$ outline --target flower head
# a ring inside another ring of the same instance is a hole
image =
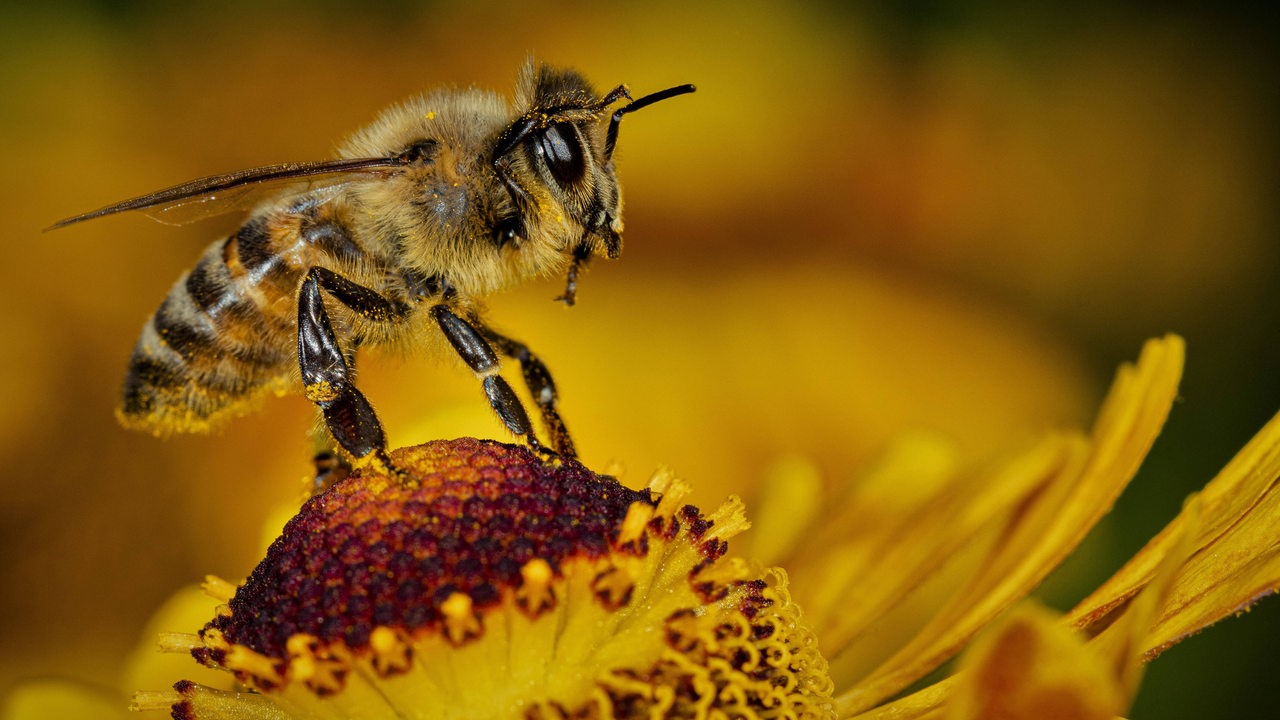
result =
[[[306,504],[219,615],[187,643],[199,662],[228,670],[255,695],[224,693],[183,682],[176,687],[175,718],[232,717],[264,707],[281,717],[311,717],[336,710],[348,717],[614,717],[693,716],[713,706],[742,717],[820,717],[830,713],[830,684],[813,636],[790,600],[782,572],[765,572],[726,556],[727,540],[746,527],[741,504],[731,500],[707,516],[680,501],[687,488],[662,474],[644,491],[631,490],[572,461],[548,464],[523,448],[467,439],[400,450],[392,457],[406,477],[371,471],[351,476]]]

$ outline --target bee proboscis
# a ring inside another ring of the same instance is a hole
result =
[[[393,107],[345,142],[335,160],[274,165],[204,178],[59,221],[53,228],[121,212],[142,211],[162,219],[195,209],[207,213],[243,203],[247,197],[271,194],[233,234],[210,245],[191,270],[182,275],[143,329],[132,355],[117,414],[124,425],[160,434],[202,431],[253,408],[263,395],[287,393],[300,379],[304,396],[317,405],[338,448],[352,461],[389,464],[382,424],[353,380],[356,348],[409,341],[424,327],[440,332],[480,380],[487,400],[505,426],[537,451],[571,457],[577,452],[557,409],[558,393],[545,365],[525,344],[492,329],[481,316],[475,300],[528,278],[565,272],[564,303],[574,303],[579,272],[592,256],[617,257],[621,250],[621,195],[613,158],[620,122],[627,113],[695,89],[685,84],[632,100],[625,85],[599,96],[579,72],[528,63],[521,72],[513,107],[496,94],[474,90],[434,92]],[[540,442],[521,400],[500,373],[500,355],[517,361],[550,439]]]

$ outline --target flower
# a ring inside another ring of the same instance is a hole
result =
[[[821,717],[831,710],[831,685],[814,637],[787,593],[785,574],[726,557],[727,540],[747,527],[741,503],[731,500],[707,516],[681,501],[689,489],[668,474],[657,474],[645,491],[631,490],[572,461],[548,463],[522,447],[467,439],[438,441],[392,454],[404,478],[373,470],[351,476],[307,502],[242,586],[213,583],[228,605],[197,635],[168,637],[169,648],[190,651],[202,664],[227,670],[255,694],[219,691],[188,682],[178,683],[175,695],[143,695],[141,707],[170,706],[179,718],[312,717],[336,712],[343,717],[616,717],[695,716],[711,707],[742,716]]]
[[[576,717],[1112,718],[1125,712],[1139,682],[1142,665],[1184,637],[1251,604],[1280,585],[1280,418],[1272,421],[1129,563],[1069,612],[1059,615],[1025,598],[1109,509],[1147,453],[1172,407],[1182,366],[1183,342],[1172,336],[1149,342],[1136,365],[1122,368],[1091,432],[1053,435],[981,468],[960,468],[945,443],[926,437],[903,437],[859,482],[832,496],[803,462],[778,467],[761,491],[756,527],[748,534],[743,504],[734,497],[707,514],[683,502],[689,487],[662,471],[642,490],[632,490],[573,461],[548,463],[519,447],[469,439],[435,442],[394,453],[404,477],[369,470],[355,474],[306,502],[243,585],[211,580],[204,589],[224,604],[197,634],[165,634],[163,648],[190,655],[234,682],[181,681],[170,691],[138,693],[135,708],[168,711],[176,718]],[[919,681],[961,653],[957,669],[931,685]]]

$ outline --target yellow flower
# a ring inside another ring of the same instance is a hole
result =
[[[243,585],[209,584],[228,604],[198,635],[165,637],[167,648],[189,652],[206,665],[227,670],[255,695],[180,682],[173,693],[143,693],[137,703],[143,708],[170,707],[178,718],[292,717],[625,717],[698,716],[713,708],[736,716],[821,717],[831,713],[831,687],[823,658],[787,591],[785,574],[726,557],[727,541],[746,527],[742,504],[732,499],[707,516],[682,501],[688,489],[668,474],[657,474],[646,491],[633,491],[574,462],[545,463],[526,449],[483,440],[438,441],[392,454],[406,478],[372,472],[354,475],[306,503]]]
[[[743,505],[733,497],[708,514],[682,502],[689,488],[663,471],[639,492],[575,463],[545,463],[521,448],[475,440],[440,441],[395,453],[406,478],[358,473],[308,501],[243,585],[210,580],[205,591],[224,603],[198,633],[162,635],[162,648],[191,655],[223,676],[137,694],[136,709],[168,711],[176,718],[632,718],[636,717],[943,718],[1112,718],[1125,712],[1139,683],[1142,665],[1182,638],[1248,605],[1280,584],[1280,419],[1274,420],[1127,566],[1061,617],[1025,598],[1068,555],[1115,500],[1148,452],[1176,397],[1183,350],[1180,338],[1150,341],[1137,365],[1123,367],[1091,433],[1053,435],[986,467],[959,468],[946,444],[926,437],[905,437],[854,485],[834,493],[801,461],[776,467],[760,494],[756,526],[748,536]],[[955,671],[930,685],[919,681],[963,651]]]

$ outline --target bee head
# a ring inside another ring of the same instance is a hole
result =
[[[582,229],[580,236],[565,243],[564,249],[577,260],[598,253],[615,259],[621,252],[620,222],[621,194],[612,157],[622,116],[658,101],[694,91],[693,85],[681,85],[633,100],[624,84],[599,97],[585,78],[575,71],[556,69],[543,65],[534,70],[530,65],[522,79],[518,103],[527,109],[501,132],[496,141],[491,159],[494,171],[510,196],[512,211],[495,223],[495,238],[501,245],[524,238],[540,220],[535,214],[549,209],[539,201],[543,196],[551,199],[552,210],[571,220]],[[624,99],[631,101],[609,114],[609,107]],[[607,128],[602,120],[609,117]]]

